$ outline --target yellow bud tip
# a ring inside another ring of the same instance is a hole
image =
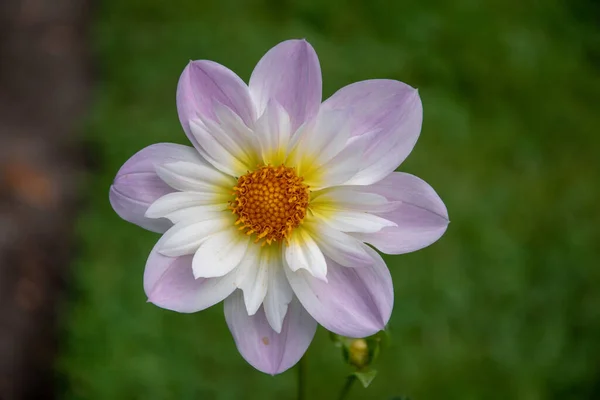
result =
[[[369,358],[368,345],[365,339],[354,339],[350,344],[348,349],[349,355],[349,363],[360,369],[368,365]]]

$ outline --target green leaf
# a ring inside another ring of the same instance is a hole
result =
[[[367,388],[371,383],[376,376],[378,371],[374,370],[368,370],[366,371],[355,372],[354,375],[359,379],[362,384],[364,388]]]

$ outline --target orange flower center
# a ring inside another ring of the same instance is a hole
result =
[[[267,165],[260,167],[256,170],[240,177],[234,189],[235,200],[230,203],[230,208],[238,217],[235,224],[240,225],[239,229],[248,235],[257,234],[256,242],[264,239],[263,245],[281,241],[289,237],[294,228],[301,224],[305,216],[308,207],[310,191],[308,186],[303,183],[303,178],[297,176],[295,170],[284,166],[275,167]]]

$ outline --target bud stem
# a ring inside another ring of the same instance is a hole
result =
[[[357,379],[355,375],[351,375],[347,377],[345,385],[342,388],[339,395],[338,400],[345,400],[351,389],[356,379]]]

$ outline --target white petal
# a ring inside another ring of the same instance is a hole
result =
[[[261,153],[264,164],[279,165],[285,162],[291,134],[291,124],[290,117],[282,106],[272,99],[267,106],[266,110],[256,123],[256,135],[260,143]]]
[[[329,188],[313,193],[311,201],[311,208],[325,208],[342,209],[375,213],[376,212],[384,212],[392,210],[397,207],[397,202],[391,202],[381,195],[373,193],[367,193],[363,191],[362,186],[340,186]]]
[[[194,256],[192,266],[195,278],[204,278],[219,277],[225,275],[239,265],[246,252],[250,239],[250,237],[240,233],[236,228],[231,228],[217,233],[210,236],[203,241]]]
[[[162,245],[160,240],[151,252],[147,262],[144,274],[144,289],[148,297],[148,301],[160,307],[183,313],[190,313],[199,311],[209,307],[223,300],[235,290],[234,277],[233,272],[220,278],[204,279],[195,279],[192,273],[192,256],[172,257],[164,257],[156,250]]]
[[[172,257],[185,255],[195,253],[203,241],[209,236],[232,226],[233,224],[231,216],[226,212],[218,212],[209,216],[205,215],[207,219],[195,220],[179,223],[170,228],[163,236],[162,240],[162,246],[158,251],[163,255]]]
[[[252,130],[244,123],[240,117],[229,108],[221,104],[216,104],[215,111],[219,122],[201,116],[202,121],[207,130],[216,141],[223,146],[226,151],[249,167],[255,166],[258,161],[257,157],[259,146],[256,136]]]
[[[168,218],[171,222],[175,224],[192,220],[209,219],[217,212],[227,211],[228,215],[230,212],[228,211],[229,203],[218,203],[220,204],[209,205],[190,207],[174,211],[166,215],[165,218]]]
[[[352,211],[340,211],[336,210],[322,214],[316,211],[312,211],[333,228],[343,232],[353,232],[370,233],[377,232],[386,227],[397,226],[394,222],[372,214],[364,212]]]
[[[228,150],[217,138],[224,140],[221,136],[222,132],[216,131],[205,125],[203,121],[198,119],[191,121],[190,126],[192,133],[204,151],[201,153],[214,167],[231,176],[239,176],[245,174],[248,170],[254,167],[247,164],[243,161],[239,159]]]
[[[290,155],[290,162],[298,168],[302,172],[322,165],[328,162],[344,149],[350,136],[350,129],[346,126],[347,116],[345,112],[335,111],[319,112],[319,114],[314,122],[305,124],[298,130],[295,136],[296,144]]]
[[[263,253],[263,249],[255,245],[250,245],[246,255],[243,259],[238,268],[238,272],[236,280],[236,287],[242,289],[243,293],[248,315],[254,315],[260,307],[266,295],[268,284],[268,258]]]
[[[280,265],[272,265],[269,269],[269,280],[267,292],[263,304],[265,315],[270,325],[276,333],[281,333],[282,325],[288,309],[288,305],[292,300],[293,296],[293,292],[288,282],[283,269],[283,263],[281,259]]]
[[[173,163],[169,163],[156,166],[156,172],[163,181],[175,189],[182,191],[190,191],[214,193],[228,193],[235,184],[235,179],[227,176],[216,170],[210,166],[187,162],[177,162]]]
[[[307,231],[303,229],[295,229],[288,243],[283,245],[284,256],[287,266],[294,272],[300,269],[306,269],[312,276],[327,282],[327,265],[323,254],[315,242]]]
[[[316,220],[313,222],[308,222],[303,225],[310,230],[312,236],[319,247],[325,255],[337,263],[347,267],[358,267],[373,264],[373,258],[364,250],[363,245],[359,240],[349,235],[331,227],[321,221]]]
[[[311,170],[304,172],[305,183],[310,186],[312,190],[319,190],[325,188],[344,184],[356,174],[359,168],[361,158],[363,154],[367,138],[363,137],[359,137],[350,139],[344,148],[335,157],[325,164]]]
[[[231,196],[222,194],[193,192],[174,192],[161,197],[152,204],[145,213],[145,217],[154,218],[168,217],[170,214],[179,210],[201,206],[205,206],[205,210],[219,211],[224,209],[218,205],[227,203]]]

